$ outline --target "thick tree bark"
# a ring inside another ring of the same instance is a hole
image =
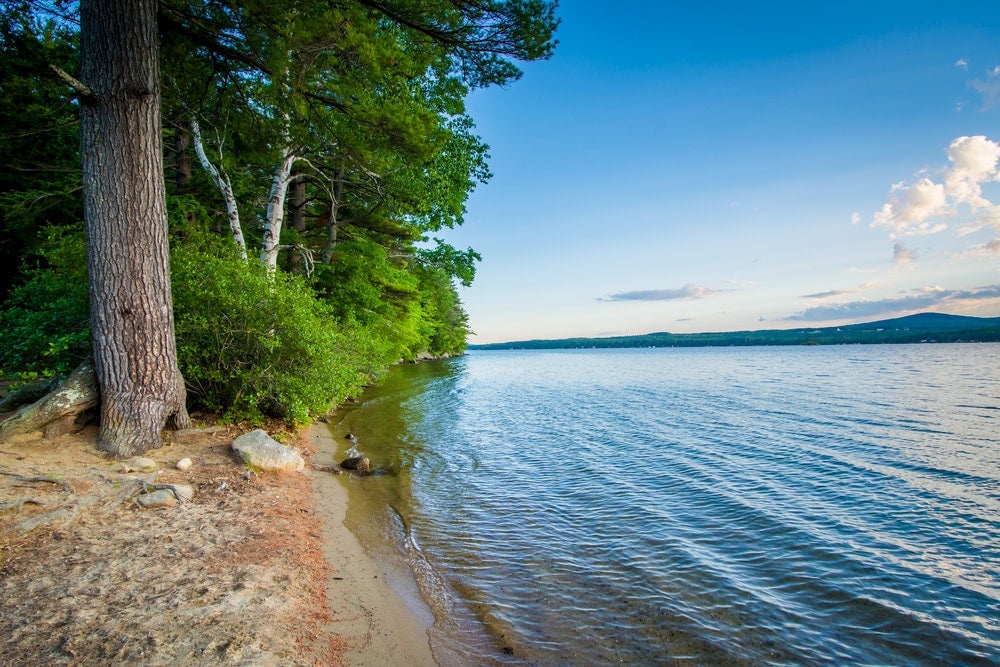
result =
[[[160,446],[160,431],[169,422],[175,428],[189,427],[184,386],[177,364],[170,283],[165,190],[162,152],[157,22],[157,0],[81,0],[81,79],[93,93],[81,103],[81,145],[94,362],[101,399],[99,447],[116,456],[129,456]]]

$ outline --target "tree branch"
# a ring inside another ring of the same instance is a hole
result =
[[[81,101],[94,101],[97,97],[90,88],[54,64],[48,65],[58,78],[76,91]]]

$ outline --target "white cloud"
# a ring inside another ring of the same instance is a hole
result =
[[[1000,207],[983,195],[983,184],[1000,180],[1000,144],[981,136],[961,136],[952,141],[947,150],[950,165],[944,173],[943,183],[934,182],[929,176],[922,176],[912,184],[896,183],[890,189],[889,200],[873,217],[871,226],[889,229],[891,238],[939,233],[948,227],[940,218],[956,216],[962,207],[967,207],[974,218],[958,229],[959,236],[975,232],[990,224],[1000,229]]]
[[[1000,65],[988,72],[985,79],[978,79],[974,80],[970,83],[971,87],[981,94],[983,101],[982,111],[986,111],[992,108],[1000,97]]]
[[[685,299],[702,299],[714,297],[719,294],[720,290],[688,284],[679,289],[641,290],[637,290],[613,294],[597,300],[601,301],[655,301]]]
[[[944,184],[935,183],[925,176],[912,185],[906,185],[902,182],[894,184],[891,189],[889,201],[875,215],[872,223],[872,227],[883,227],[892,230],[892,237],[936,233],[946,228],[945,224],[928,222],[930,218],[946,214],[949,210]]]
[[[967,60],[959,58],[954,64],[955,66],[964,70],[968,70],[968,65]]]
[[[947,194],[954,202],[968,204],[974,211],[981,208],[994,208],[993,204],[982,196],[982,183],[997,180],[997,164],[1000,159],[1000,144],[989,140],[984,136],[964,136],[956,139],[949,146],[948,155],[952,165],[945,177],[945,186]]]
[[[968,290],[951,290],[935,285],[927,287],[915,289],[901,296],[875,300],[864,299],[848,302],[811,306],[800,312],[785,318],[785,321],[796,321],[817,322],[841,320],[862,319],[878,316],[903,315],[933,309],[946,309],[951,312],[973,309],[978,305],[996,302],[1000,297],[1000,285],[990,285]]]
[[[893,249],[893,264],[908,264],[914,261],[917,256],[915,251],[903,245],[902,243],[896,242]]]
[[[854,211],[851,215],[851,222],[853,225],[857,225],[861,220],[862,219],[860,213]]]
[[[967,257],[987,257],[992,258],[996,255],[1000,255],[1000,238],[994,238],[984,243],[975,245],[965,251],[954,255],[959,259]]]
[[[857,290],[830,290],[828,291],[802,295],[801,298],[808,299],[829,299],[829,298],[853,293]]]

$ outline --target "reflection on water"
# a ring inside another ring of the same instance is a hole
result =
[[[394,564],[402,581],[410,568],[437,617],[431,641],[442,664],[790,664],[998,664],[1000,653],[1000,345],[957,345],[627,350],[473,353],[461,359],[397,367],[384,383],[341,412],[333,432],[358,434],[361,449],[384,474],[350,478],[349,526],[378,558]]]

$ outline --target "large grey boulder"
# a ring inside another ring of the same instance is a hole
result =
[[[293,449],[280,443],[273,439],[264,431],[259,428],[235,439],[231,446],[233,450],[242,461],[255,468],[262,470],[271,470],[293,472],[298,472],[303,470],[305,463],[303,458]]]

